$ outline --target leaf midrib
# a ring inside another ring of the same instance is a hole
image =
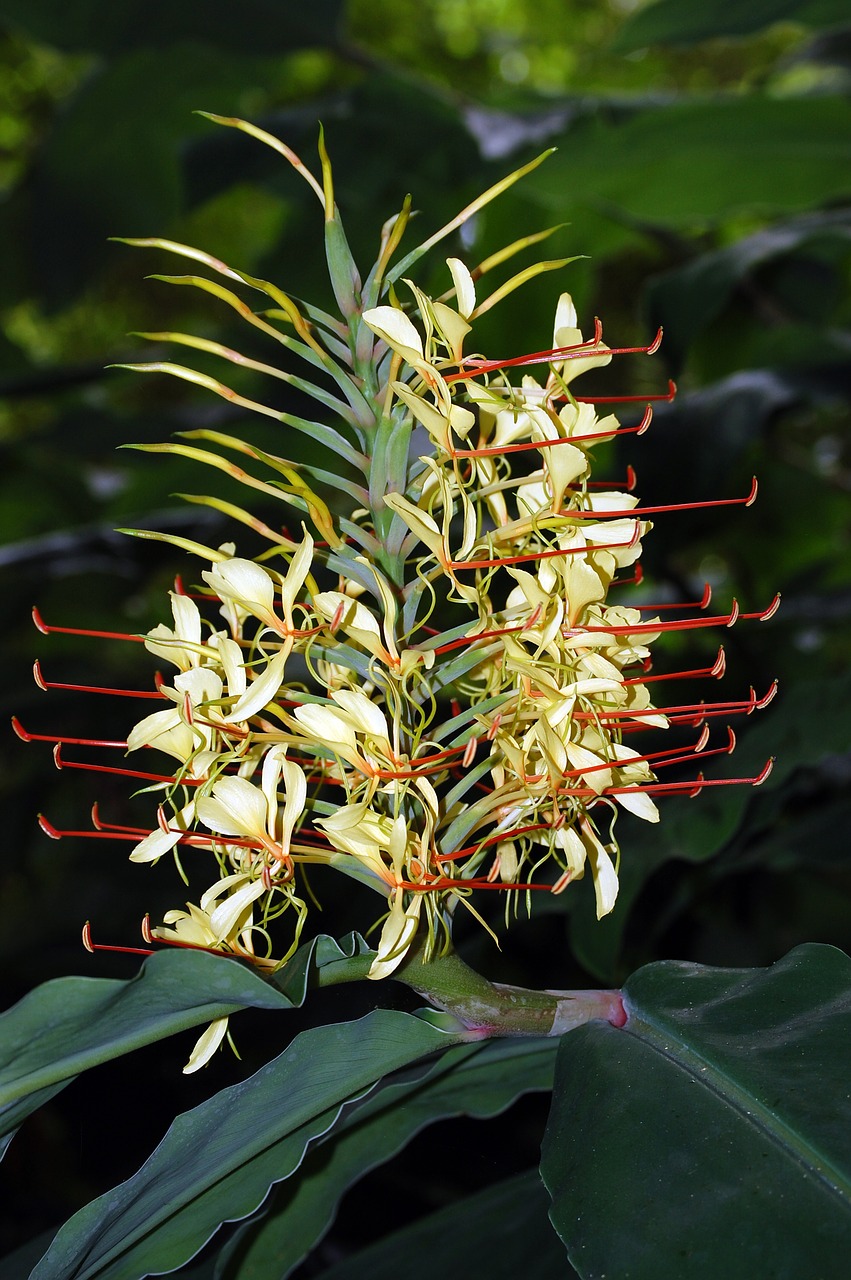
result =
[[[801,1140],[800,1135],[767,1106],[734,1081],[730,1075],[710,1059],[688,1046],[682,1037],[665,1024],[648,1019],[645,1015],[630,1011],[630,1018],[623,1031],[648,1045],[661,1056],[688,1073],[697,1082],[729,1105],[748,1123],[765,1135],[772,1143],[830,1190],[846,1211],[851,1207],[851,1180],[810,1143]]]

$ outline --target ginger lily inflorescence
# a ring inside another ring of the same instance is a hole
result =
[[[190,498],[232,516],[263,549],[249,558],[233,543],[213,548],[174,535],[130,531],[177,544],[195,558],[194,584],[171,592],[171,616],[141,638],[165,670],[148,690],[115,692],[157,702],[113,747],[130,753],[126,773],[146,788],[155,807],[149,828],[136,831],[97,819],[92,835],[129,842],[131,861],[151,864],[174,857],[196,883],[203,862],[212,879],[201,897],[146,927],[147,940],[210,948],[272,969],[293,954],[322,879],[311,868],[333,868],[375,889],[383,922],[369,977],[389,976],[415,945],[426,963],[450,950],[454,915],[462,909],[479,918],[482,894],[497,892],[530,907],[534,893],[560,893],[586,874],[593,877],[598,918],[613,910],[618,890],[617,813],[623,808],[652,824],[660,819],[655,796],[708,786],[692,761],[733,747],[710,745],[709,720],[761,708],[769,696],[715,704],[656,705],[656,685],[679,676],[722,676],[723,654],[702,672],[651,675],[651,645],[666,631],[733,624],[739,613],[711,617],[707,592],[693,616],[630,603],[624,587],[641,581],[639,555],[655,509],[640,506],[631,470],[622,489],[591,479],[594,448],[649,426],[650,406],[638,425],[624,426],[599,402],[577,394],[577,381],[625,350],[606,346],[599,323],[583,337],[569,294],[558,298],[551,349],[512,359],[487,359],[474,348],[475,321],[532,276],[566,264],[543,260],[481,296],[487,274],[543,237],[521,239],[473,269],[450,256],[443,295],[428,297],[409,277],[420,257],[544,158],[500,181],[432,237],[397,261],[410,205],[383,226],[377,259],[363,281],[351,256],[334,197],[331,167],[321,142],[321,182],[281,142],[251,125],[220,119],[277,149],[309,183],[323,208],[328,267],[339,314],[331,315],[188,246],[164,240],[131,241],[169,251],[207,273],[158,278],[204,291],[250,324],[268,351],[261,360],[183,332],[143,335],[287,383],[316,402],[316,420],[279,411],[179,362],[159,361],[130,367],[177,376],[281,424],[280,454],[221,431],[203,428],[153,448],[225,473],[262,498],[263,517],[211,495]],[[684,747],[646,749],[645,731],[691,724],[695,739]],[[309,458],[335,456],[338,470],[294,459],[299,435],[313,442]],[[198,1050],[195,1066],[208,1057],[225,1028],[216,1024]],[[56,740],[57,764],[98,767],[62,754],[68,740]]]

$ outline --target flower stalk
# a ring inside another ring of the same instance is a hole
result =
[[[247,551],[144,530],[127,532],[171,543],[193,557],[199,569],[188,592],[179,580],[170,595],[171,618],[139,637],[48,624],[34,611],[37,629],[140,643],[170,669],[147,688],[90,691],[155,701],[159,707],[129,726],[126,741],[102,742],[29,733],[16,721],[20,737],[54,742],[56,765],[147,780],[157,819],[137,830],[97,819],[89,837],[131,843],[134,863],[190,859],[194,878],[206,859],[214,877],[200,896],[147,929],[151,942],[216,950],[269,970],[284,964],[299,945],[311,906],[305,873],[343,872],[379,894],[381,931],[365,976],[399,978],[481,1034],[556,1034],[591,1017],[622,1018],[618,993],[524,992],[490,983],[464,966],[452,948],[455,917],[464,910],[494,933],[477,904],[498,892],[511,912],[590,874],[599,918],[615,908],[620,854],[613,829],[621,809],[655,824],[657,796],[733,782],[760,785],[771,765],[748,779],[658,776],[732,750],[734,735],[713,746],[709,722],[762,709],[774,695],[658,707],[650,693],[655,682],[724,676],[723,648],[712,667],[655,675],[650,647],[665,634],[771,618],[777,601],[761,612],[707,615],[711,592],[691,604],[624,604],[620,591],[642,582],[641,546],[655,516],[696,506],[751,505],[757,491],[712,503],[639,505],[631,466],[622,487],[592,477],[597,447],[650,428],[653,400],[670,400],[676,388],[647,398],[640,422],[623,426],[608,406],[637,399],[576,395],[575,380],[626,353],[654,355],[662,335],[643,346],[609,347],[599,320],[584,338],[570,296],[560,295],[549,349],[496,360],[470,350],[476,319],[532,278],[569,260],[544,260],[521,270],[479,300],[481,279],[550,233],[524,237],[472,268],[449,256],[447,291],[433,299],[406,275],[422,255],[544,159],[511,173],[401,260],[393,262],[410,218],[409,202],[382,230],[377,260],[363,275],[352,258],[336,202],[330,158],[320,139],[321,182],[284,144],[243,121],[209,117],[273,147],[310,185],[322,206],[326,259],[339,314],[334,317],[187,245],[156,239],[128,241],[188,259],[211,274],[155,278],[202,291],[245,321],[271,353],[257,360],[222,344],[180,333],[145,333],[147,340],[200,350],[259,378],[282,379],[315,401],[316,418],[293,416],[180,363],[162,359],[123,367],[177,378],[281,425],[280,453],[207,429],[142,450],[179,456],[235,482],[263,506],[262,515],[208,493],[181,495],[232,517],[250,544]],[[690,725],[702,731],[692,746],[637,750],[633,735]],[[75,758],[78,749],[154,753],[155,767],[134,769]],[[225,1031],[218,1025],[194,1056],[192,1070],[206,1061]],[[307,366],[305,377],[271,363],[274,351]],[[308,462],[288,456],[299,434],[312,442]],[[35,677],[42,689],[81,688],[48,681],[37,663]],[[53,838],[71,834],[42,821]]]

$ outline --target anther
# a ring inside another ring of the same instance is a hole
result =
[[[337,607],[329,625],[329,629],[333,634],[339,628],[343,620],[345,613],[345,602],[341,601]]]

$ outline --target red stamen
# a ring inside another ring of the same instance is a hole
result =
[[[598,511],[592,510],[579,511],[567,509],[559,514],[579,519],[620,518],[679,511],[688,511],[727,505],[738,505],[751,506],[755,501],[758,490],[757,479],[754,475],[750,492],[746,497],[676,504],[637,507],[623,511],[611,510]]]
[[[710,667],[680,672],[662,673],[655,675],[645,675],[640,677],[628,678],[623,682],[625,686],[643,685],[649,683],[660,682],[679,679],[712,677],[718,679],[722,678],[726,669],[726,656],[722,645],[719,650],[715,663]]]
[[[628,434],[644,434],[652,421],[652,409],[649,404],[642,418],[636,426],[628,427],[618,427],[609,432],[594,432],[565,437],[498,446],[491,446],[474,449],[458,449],[452,448],[449,452],[452,458],[465,458],[495,456],[556,447],[560,445],[588,441],[610,440],[619,435]]]
[[[610,491],[612,490],[632,492],[637,484],[637,475],[635,470],[631,465],[627,465],[627,475],[625,481],[587,481],[587,488],[590,490],[599,490]]]
[[[65,627],[50,625],[44,622],[36,605],[32,610],[32,618],[37,629],[44,634],[50,634],[57,633],[102,638],[116,639],[144,643],[146,636],[114,632]]]
[[[473,366],[444,376],[445,382],[452,382],[462,378],[467,379],[486,373],[506,368],[521,367],[546,363],[561,363],[566,360],[581,359],[594,355],[609,356],[632,353],[654,355],[661,345],[663,334],[661,326],[648,346],[612,348],[600,348],[601,326],[595,319],[595,335],[591,340],[568,347],[554,348],[519,357],[490,361],[482,361],[475,357],[466,358],[461,364]]]
[[[707,582],[704,587],[703,595],[700,601],[676,603],[635,603],[632,607],[638,610],[656,611],[680,609],[693,609],[706,610],[712,598],[712,586]]]
[[[58,769],[73,769],[118,775],[125,777],[148,781],[170,784],[177,781],[173,775],[169,776],[128,769],[119,767],[112,767],[84,762],[70,761],[62,758],[61,753],[62,742],[57,742],[53,750],[54,763]],[[186,777],[179,779],[182,785],[199,785],[209,779],[190,778]]]
[[[752,687],[748,700],[731,701],[714,703],[683,704],[672,707],[636,709],[607,709],[598,713],[574,712],[574,718],[578,720],[597,720],[603,725],[614,724],[623,719],[630,720],[663,714],[670,723],[702,723],[703,719],[723,715],[741,713],[749,715],[755,711],[764,709],[775,697],[780,683],[776,679],[763,697],[758,699]],[[697,714],[698,720],[692,721],[691,716]],[[624,726],[624,732],[628,731],[628,726]]]
[[[96,802],[92,805],[91,815],[93,826],[96,830],[105,831],[110,830],[120,832],[130,832],[136,835],[145,834],[143,829],[120,824],[104,822],[100,817],[98,803]]]
[[[156,691],[128,690],[49,681],[45,680],[42,673],[39,660],[37,658],[33,665],[33,673],[35,682],[39,688],[45,691],[52,689],[60,689],[117,696],[150,699],[161,699],[163,695]]]
[[[13,730],[20,739],[26,742],[40,741],[64,744],[126,749],[127,745],[126,740],[122,741],[100,740],[33,733],[25,729],[16,716],[11,718]]]
[[[87,921],[83,927],[82,934],[83,945],[86,950],[93,954],[97,951],[125,953],[124,954],[149,956],[154,954],[153,950],[139,948],[101,944],[97,944],[93,942],[90,922]]]
[[[657,402],[659,401],[672,402],[676,396],[677,390],[675,382],[669,378],[667,392],[647,395],[633,396],[573,397],[578,403],[599,404],[614,404],[641,403],[649,401]],[[568,395],[557,395],[552,400],[568,399]]]
[[[580,636],[584,633],[598,633],[631,636],[635,634],[685,630],[722,625],[732,627],[738,619],[766,621],[773,617],[779,607],[780,597],[779,592],[766,610],[760,613],[740,613],[738,603],[735,599],[730,613],[703,619],[699,618],[685,619],[671,622],[624,624],[617,626],[589,626],[563,630],[563,634],[570,637]]]
[[[680,791],[687,791],[695,795],[705,787],[716,786],[741,785],[759,786],[767,779],[773,769],[774,757],[771,757],[758,775],[754,777],[745,777],[714,779],[707,779],[701,774],[694,780],[679,782],[643,784],[624,787],[609,787],[603,792],[604,796],[633,793],[637,791],[648,794],[657,795],[671,794]],[[566,788],[559,793],[572,797],[593,799],[599,796],[592,788]]]
[[[486,560],[466,561],[449,561],[446,566],[452,570],[485,568],[511,564],[522,563],[566,555],[580,555],[599,550],[605,551],[614,548],[632,548],[639,542],[641,533],[640,522],[636,521],[633,535],[628,541],[613,543],[601,543],[569,548],[555,548],[548,550]],[[525,623],[519,630],[525,630],[530,624]],[[584,628],[589,631],[595,628]]]

